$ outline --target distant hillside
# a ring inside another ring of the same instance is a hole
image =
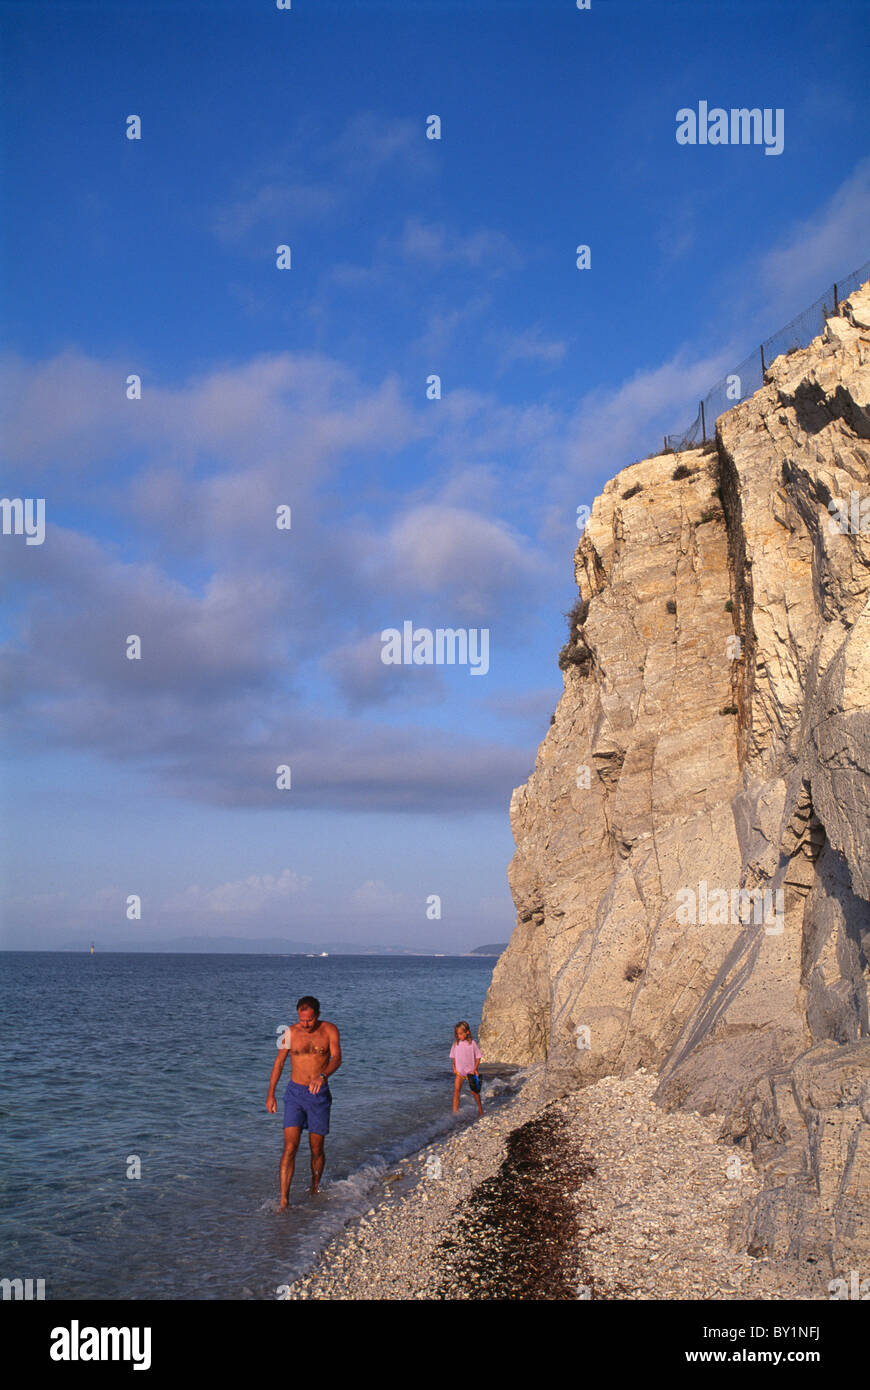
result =
[[[483,945],[473,949],[469,954],[491,956],[499,956],[506,950],[508,942],[495,944]]]

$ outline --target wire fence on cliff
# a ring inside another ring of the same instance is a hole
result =
[[[714,435],[716,418],[759,389],[764,383],[766,370],[779,355],[805,347],[824,330],[826,320],[839,313],[839,305],[870,276],[870,261],[831,285],[816,301],[771,337],[715,384],[699,405],[695,419],[685,431],[664,436],[665,450],[676,452],[703,444]]]

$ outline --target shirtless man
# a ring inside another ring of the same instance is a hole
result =
[[[308,1128],[311,1157],[312,1195],[317,1193],[325,1162],[324,1137],[329,1131],[329,1119],[332,1100],[327,1079],[341,1065],[341,1052],[338,1029],[335,1025],[319,1018],[320,1002],[312,996],[305,996],[297,1002],[298,1023],[290,1026],[282,1036],[270,1079],[266,1102],[267,1112],[274,1114],[277,1110],[275,1090],[289,1050],[291,1057],[291,1077],[284,1094],[284,1148],[280,1165],[280,1210],[288,1208],[290,1187],[294,1173],[295,1159],[303,1128]]]

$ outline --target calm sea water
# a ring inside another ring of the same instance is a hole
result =
[[[486,958],[294,957],[228,955],[13,953],[0,953],[3,1063],[0,1088],[0,1277],[44,1278],[47,1298],[119,1299],[275,1298],[277,1288],[307,1268],[331,1235],[383,1193],[383,1175],[404,1155],[473,1118],[473,1102],[464,1089],[459,1117],[452,1117],[450,1049],[454,1022],[467,1018],[476,1034],[494,961]],[[341,1033],[344,1063],[329,1083],[334,1097],[323,1193],[310,1199],[307,1134],[303,1134],[288,1214],[277,1213],[283,1091],[290,1060],[278,1085],[278,1115],[268,1115],[264,1103],[280,1025],[295,1021],[295,999],[313,993]],[[131,1155],[141,1160],[141,1178],[127,1177]]]

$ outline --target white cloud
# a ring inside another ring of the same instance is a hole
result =
[[[402,398],[398,377],[389,375],[374,387],[366,387],[352,370],[325,356],[311,353],[264,354],[242,364],[216,367],[175,387],[153,380],[142,364],[142,400],[126,400],[125,382],[130,366],[90,358],[72,348],[43,363],[33,363],[9,353],[0,362],[0,417],[7,456],[13,464],[51,465],[55,474],[72,466],[96,478],[107,468],[115,481],[119,458],[131,453],[168,480],[204,461],[210,466],[198,503],[214,475],[218,493],[234,465],[249,478],[252,471],[267,469],[287,482],[289,472],[295,489],[328,473],[338,453],[349,448],[394,449],[420,436],[422,427]],[[224,470],[215,474],[215,458]]]
[[[558,365],[564,358],[568,345],[566,341],[549,337],[544,334],[540,326],[537,325],[522,333],[505,336],[501,341],[500,360],[500,372],[504,372],[519,362],[529,361],[552,367]]]
[[[241,241],[255,229],[264,224],[278,245],[280,232],[286,235],[301,223],[319,219],[334,209],[338,201],[337,191],[324,185],[295,182],[284,184],[267,182],[251,195],[240,199],[217,212],[214,221],[214,230],[218,240],[227,245]]]
[[[495,272],[504,268],[517,269],[523,262],[518,250],[505,234],[497,230],[482,228],[464,235],[446,227],[443,223],[428,223],[416,218],[408,218],[396,246],[400,254],[405,259],[423,260],[428,266],[440,268],[451,265],[458,265],[475,268],[488,268]]]
[[[443,700],[444,684],[435,670],[418,666],[401,667],[385,664],[380,657],[384,647],[379,633],[371,633],[357,640],[334,647],[323,660],[323,666],[333,677],[350,709],[358,711],[370,706],[402,701],[410,704],[415,708]]]
[[[411,903],[407,894],[399,893],[387,887],[383,880],[367,880],[350,894],[350,905],[363,915],[374,917],[394,917],[408,914]]]
[[[227,247],[241,242],[255,232],[282,242],[290,231],[301,224],[339,215],[344,207],[365,196],[375,178],[388,167],[393,178],[401,171],[420,173],[432,167],[425,159],[425,137],[422,123],[405,118],[386,118],[365,110],[354,115],[335,138],[325,140],[320,131],[298,127],[294,141],[267,167],[248,175],[237,199],[213,213],[213,226],[216,237]]]
[[[267,910],[283,908],[310,886],[312,880],[285,867],[278,876],[252,874],[245,878],[205,888],[195,884],[168,899],[161,910],[170,913],[191,913],[204,918],[210,916],[253,916]]]
[[[758,274],[761,290],[769,299],[769,311],[794,315],[807,303],[814,301],[836,277],[856,269],[868,259],[868,229],[870,225],[870,156],[863,159],[822,208],[794,226],[779,246],[772,249],[761,258]]]
[[[521,590],[543,573],[543,563],[524,536],[495,516],[485,516],[460,507],[433,503],[414,507],[395,520],[385,539],[385,546],[377,562],[385,577],[392,576],[393,592],[409,595],[427,594],[436,598],[444,605],[444,620],[460,615],[489,620],[502,608],[507,592]]]

